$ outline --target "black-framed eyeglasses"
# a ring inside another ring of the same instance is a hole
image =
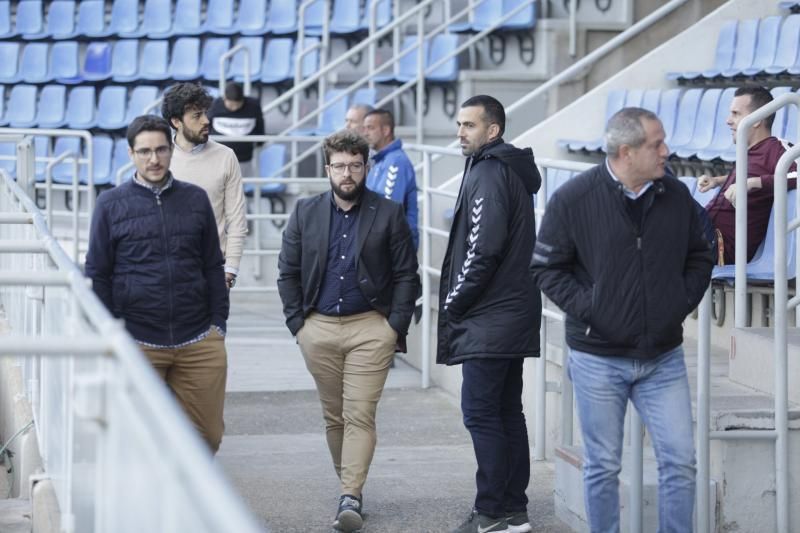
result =
[[[327,165],[333,174],[343,174],[346,167],[352,174],[357,174],[363,172],[365,168],[365,164],[362,162],[353,162],[349,163],[334,163]]]
[[[134,150],[134,154],[141,159],[146,160],[150,159],[154,154],[159,158],[166,157],[171,151],[170,146],[160,146],[154,149],[142,149]]]

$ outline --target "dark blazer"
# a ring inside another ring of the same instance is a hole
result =
[[[385,316],[401,341],[406,334],[413,313],[419,285],[418,266],[410,231],[404,215],[402,206],[365,189],[361,201],[358,225],[356,261],[358,277],[363,294],[372,307]],[[279,263],[278,289],[282,301],[287,327],[294,336],[303,325],[305,318],[312,312],[317,302],[326,267],[330,226],[331,192],[325,193],[298,201],[283,234]]]

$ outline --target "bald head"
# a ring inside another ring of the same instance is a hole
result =
[[[361,135],[363,132],[364,117],[372,110],[372,107],[364,104],[356,104],[349,108],[345,116],[345,128]]]

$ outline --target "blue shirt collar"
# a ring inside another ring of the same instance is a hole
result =
[[[169,172],[166,181],[163,186],[159,187],[151,184],[139,178],[137,173],[134,173],[133,180],[134,184],[147,189],[154,193],[154,194],[159,195],[172,186],[174,180],[171,172]]]
[[[177,133],[173,137],[173,143],[176,148],[184,152],[192,154],[196,154],[202,151],[205,147],[207,143],[197,144],[190,150],[188,152],[180,147],[177,142]]]
[[[649,181],[636,193],[625,186],[618,178],[614,173],[609,162],[608,158],[606,158],[605,163],[607,169],[612,179],[621,184],[624,193],[626,197],[635,200],[642,196],[652,185],[652,181]]]

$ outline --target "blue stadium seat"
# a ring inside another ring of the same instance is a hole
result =
[[[130,157],[128,153],[128,148],[127,139],[123,137],[116,140],[114,144],[111,177],[111,183],[116,184],[117,176],[121,168],[131,163]],[[125,172],[120,183],[123,181],[131,178],[135,170],[132,166],[127,172]]]
[[[697,152],[696,157],[703,161],[710,161],[717,158],[721,158],[722,154],[733,146],[733,141],[730,128],[727,124],[727,119],[730,114],[730,109],[736,88],[727,88],[722,93],[720,97],[714,129],[713,138],[707,146]]]
[[[123,83],[135,81],[140,78],[138,66],[139,58],[139,41],[131,39],[117,40],[113,47],[111,63],[112,69],[111,76],[114,82]]]
[[[199,35],[203,32],[203,28],[201,15],[202,11],[202,0],[176,0],[175,13],[181,15],[174,17],[172,32],[172,36],[192,36]]]
[[[251,80],[258,80],[260,79],[263,56],[264,45],[262,37],[240,37],[235,44],[244,46],[250,53],[250,70]],[[228,76],[237,81],[243,81],[245,72],[245,56],[244,52],[237,52],[230,61]]]
[[[502,24],[501,29],[508,31],[528,30],[534,28],[536,20],[535,4],[531,3],[518,13]],[[502,13],[504,16],[520,6],[523,3],[522,0],[503,0]]]
[[[681,89],[669,89],[661,93],[658,110],[658,115],[664,128],[667,145],[671,141],[671,137],[674,131],[677,116],[678,104],[680,100],[681,93]]]
[[[361,25],[361,30],[368,30],[370,21],[369,20],[371,5],[377,2],[376,23],[376,27],[380,29],[389,24],[392,18],[392,5],[391,0],[366,0],[366,2]]]
[[[141,63],[138,73],[139,79],[148,80],[163,81],[169,79],[171,74],[169,68],[169,42],[166,40],[148,40],[144,45],[141,56]]]
[[[60,0],[49,2],[46,31],[50,38],[56,40],[73,39],[77,37],[75,4],[75,0]]]
[[[81,74],[82,79],[88,81],[95,81],[106,80],[110,78],[112,73],[112,47],[110,42],[104,41],[97,41],[89,43],[85,52],[83,68]]]
[[[292,34],[297,32],[297,13],[298,9],[297,4],[297,0],[271,0],[267,28],[268,32],[275,35],[285,35]]]
[[[205,32],[208,33],[223,35],[231,35],[237,33],[238,29],[234,26],[234,0],[208,0],[206,12],[206,21],[203,27]]]
[[[783,138],[788,141],[796,144],[798,141],[797,135],[798,111],[795,106],[788,106],[786,109],[786,122],[784,128]]]
[[[0,39],[7,39],[16,36],[16,32],[11,23],[11,13],[10,0],[0,0]]]
[[[235,25],[239,33],[246,36],[262,36],[267,33],[267,21],[268,5],[267,0],[240,0],[237,17]]]
[[[16,28],[16,33],[20,35],[26,40],[41,39],[46,38],[47,36],[43,12],[43,4],[41,0],[21,0],[17,5],[15,22]]]
[[[644,91],[640,106],[641,107],[654,113],[658,115],[659,111],[659,107],[661,96],[661,89],[650,89]]]
[[[125,119],[126,124],[130,123],[135,118],[143,114],[145,108],[157,100],[159,93],[158,88],[154,86],[142,85],[137,85],[131,92]]]
[[[360,104],[374,106],[377,100],[377,93],[376,89],[372,88],[365,87],[355,91],[351,98],[351,105]]]
[[[9,84],[16,83],[19,79],[18,66],[19,68],[19,56],[20,44],[17,42],[0,42],[0,84]]]
[[[545,200],[549,201],[555,191],[574,175],[571,171],[561,169],[547,168],[545,177],[546,183],[546,192],[547,196]]]
[[[8,102],[5,119],[11,127],[28,128],[35,126],[36,120],[37,96],[37,90],[35,86],[29,85],[15,85],[11,90]]]
[[[66,86],[59,84],[57,85],[46,85],[40,92],[36,118],[35,120],[39,128],[58,128],[63,127],[65,120]]]
[[[724,77],[732,77],[740,75],[747,68],[752,66],[755,55],[760,19],[749,19],[740,21],[737,32],[736,46],[732,62],[730,68],[722,70],[720,74]]]
[[[125,120],[126,116],[127,100],[127,88],[123,86],[106,86],[101,91],[99,97],[97,111],[97,126],[102,129],[111,130],[115,130],[124,128],[128,125]]]
[[[796,113],[796,106],[785,106],[777,111],[772,125],[771,134],[778,138],[784,138],[786,122],[787,112],[788,109],[794,109]],[[787,87],[777,87],[770,90],[773,97],[776,98],[791,91],[791,88]]]
[[[700,192],[699,188],[696,188],[693,197],[701,206],[705,207],[720,191],[720,187],[716,187],[704,192]]]
[[[458,35],[454,34],[439,34],[434,37],[430,46],[429,54],[425,74],[426,81],[437,83],[451,83],[457,81],[459,73],[458,55],[455,55],[450,57],[442,64],[430,71],[430,69],[433,65],[442,60],[458,48]]]
[[[83,0],[79,3],[76,33],[80,36],[91,38],[107,37],[111,34],[105,24],[105,4],[103,0]]]
[[[268,178],[280,177],[277,172],[286,164],[286,149],[285,145],[279,144],[273,144],[262,149],[259,154],[259,176]],[[272,182],[261,185],[261,192],[262,196],[275,196],[284,193],[286,189],[286,185],[281,183]],[[252,183],[245,187],[245,193],[252,193],[253,188]]]
[[[604,129],[605,125],[614,113],[615,113],[625,106],[627,90],[623,89],[615,89],[610,91],[607,96],[605,117],[602,128]],[[592,141],[570,140],[559,140],[558,143],[560,147],[573,151],[582,151],[580,150],[595,151],[600,150],[604,144],[604,140],[602,136]]]
[[[0,84],[0,126],[6,125],[5,112],[5,86]]]
[[[180,81],[194,80],[200,77],[200,39],[192,37],[182,37],[177,40],[174,45],[172,51],[172,56],[169,69],[173,79]]]
[[[70,153],[80,158],[84,155],[81,149],[81,138],[77,137],[58,137],[55,141],[53,152],[53,157],[57,157],[65,153]],[[74,163],[72,157],[67,159],[55,165],[52,170],[52,179],[54,183],[65,184],[72,184],[74,180]],[[87,172],[84,165],[79,165],[78,172],[78,179]]]
[[[741,73],[745,76],[755,76],[765,71],[765,69],[773,64],[776,55],[782,17],[777,16],[773,16],[762,19],[759,25],[755,54],[752,63],[749,67],[743,69]]]
[[[301,73],[303,80],[315,74],[319,70],[320,58],[320,51],[318,46],[320,43],[320,39],[316,37],[309,37],[304,40],[304,46],[306,50],[314,48],[310,53],[305,54],[302,61],[301,68]],[[294,71],[292,66],[292,79],[294,76]],[[295,53],[298,53],[297,46],[295,46]]]
[[[93,175],[94,186],[102,186],[111,184],[114,177],[112,174],[114,141],[110,136],[102,135],[94,135],[92,144],[93,150]],[[82,182],[85,183],[84,178],[87,173],[82,172]]]
[[[322,35],[322,31],[325,7],[324,0],[317,0],[305,9],[305,19],[304,24],[305,34],[308,35],[318,36]],[[298,6],[298,13],[299,11],[299,4]]]
[[[262,83],[269,84],[276,84],[285,82],[293,79],[293,69],[294,41],[290,38],[275,38],[267,40],[261,71],[260,79]]]
[[[230,39],[226,38],[209,38],[205,40],[203,47],[201,65],[201,75],[205,80],[214,81],[218,81],[220,77],[219,65],[221,56],[230,49]],[[227,67],[226,69],[226,78],[227,76]]]
[[[682,94],[678,107],[675,124],[672,136],[670,140],[669,147],[674,151],[675,147],[685,146],[690,142],[694,132],[698,110],[703,91],[702,89],[689,89]]]
[[[708,89],[702,96],[697,113],[694,119],[695,124],[691,136],[683,143],[675,143],[670,147],[673,153],[681,158],[689,158],[695,155],[698,151],[707,147],[711,142],[713,138],[722,89]]]
[[[773,75],[780,74],[786,71],[795,64],[800,46],[800,13],[787,16],[781,27],[775,56],[772,64],[763,70],[768,74]]]
[[[66,116],[67,126],[71,129],[89,129],[96,126],[96,122],[95,111],[96,107],[95,98],[95,88],[92,86],[77,86],[70,91],[68,99]]]
[[[330,32],[335,35],[349,35],[357,33],[361,31],[360,0],[334,0],[331,16],[331,20],[329,28]]]
[[[110,136],[102,135],[95,135],[92,140],[93,185],[100,186],[111,184],[112,179],[112,168],[114,141]],[[87,150],[81,150],[82,144],[81,139],[77,137],[60,137],[56,139],[53,155],[57,156],[68,151],[78,155],[82,158],[87,157]],[[53,167],[53,182],[61,184],[72,184],[74,177],[74,162],[69,158]],[[79,183],[85,186],[88,182],[88,164],[79,164]]]
[[[79,47],[77,41],[60,41],[53,44],[50,54],[50,64],[48,78],[51,80],[56,80],[60,83],[69,84],[79,83],[81,80],[79,62]]]
[[[26,83],[45,83],[52,80],[48,75],[48,59],[49,45],[43,42],[27,43],[22,52],[18,79]]]
[[[641,107],[644,95],[644,89],[629,89],[626,95],[624,107]]]
[[[479,32],[488,27],[502,17],[502,0],[480,0],[473,5],[472,20],[451,24],[448,29],[452,32],[462,33],[473,32]]]
[[[697,185],[697,178],[692,176],[686,176],[678,178],[687,188],[690,192],[690,194],[694,195]]]
[[[139,17],[139,0],[113,0],[109,27],[109,31],[112,35],[124,38],[138,37],[140,24]]]
[[[173,17],[171,0],[145,0],[142,24],[135,37],[141,38],[146,37],[150,39],[163,39],[168,38],[172,35]]]
[[[392,66],[393,70],[391,74],[384,70],[383,73],[375,76],[375,81],[382,83],[404,83],[417,78],[417,69],[419,49],[417,44],[418,40],[416,35],[410,35],[403,38],[400,55]],[[430,44],[428,40],[423,41],[423,59],[428,60]]]
[[[735,48],[737,28],[738,21],[734,20],[725,23],[720,30],[717,41],[717,45],[714,64],[714,67],[701,72],[695,71],[671,72],[667,73],[667,79],[672,80],[682,79],[683,80],[694,80],[701,77],[711,78],[717,75],[731,66]]]

